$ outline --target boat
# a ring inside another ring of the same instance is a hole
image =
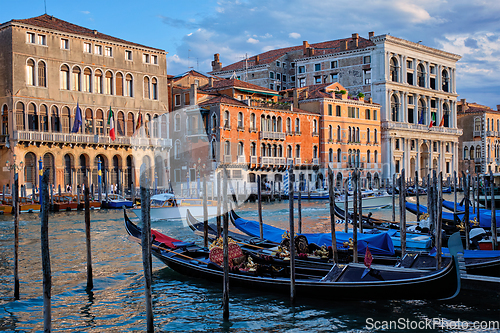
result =
[[[470,205],[469,214],[469,219],[473,221],[476,217],[477,226],[484,228],[491,228],[491,209],[479,208],[479,220],[477,220],[477,214],[472,213],[473,209]],[[449,201],[443,200],[443,207],[449,210],[454,211],[454,201]],[[458,212],[465,212],[465,205],[457,203],[456,208]],[[499,226],[500,218],[500,209],[495,211],[495,215],[497,223]]]
[[[11,214],[13,209],[14,208],[10,205],[2,204],[0,204],[0,215],[7,214]]]
[[[443,269],[431,272],[417,270],[374,265],[367,267],[362,264],[335,264],[325,276],[296,274],[295,285],[296,297],[310,297],[325,298],[329,300],[357,300],[361,301],[383,299],[387,300],[410,299],[449,299],[458,295],[460,288],[460,274],[457,255],[461,243],[459,238],[454,241],[453,258]],[[210,281],[221,282],[224,274],[221,257],[222,248],[216,245],[210,250],[187,243],[180,245],[175,240],[171,242],[174,247],[158,245],[153,242],[152,249],[152,254],[173,270],[185,275],[202,278]],[[229,248],[230,258],[229,262],[230,268],[228,275],[230,285],[243,287],[252,290],[279,292],[287,294],[291,291],[289,273],[286,269],[277,270],[272,267],[253,263],[237,244],[230,243]],[[136,239],[140,239],[140,234],[130,235]],[[126,225],[130,223],[124,211]]]
[[[328,200],[329,198],[329,191],[327,190],[313,190],[311,191],[302,191],[301,194],[301,199],[314,200]],[[298,200],[298,193],[294,191],[294,198]]]
[[[78,204],[75,199],[76,199],[76,196],[72,194],[68,193],[67,194],[55,195],[53,197],[53,201],[52,210],[56,212],[62,211],[66,211],[77,210],[78,208]]]
[[[203,199],[189,198],[176,198],[174,194],[170,193],[161,193],[163,194],[158,194],[151,197],[150,215],[152,220],[185,219],[187,210],[189,209],[194,217],[203,217],[204,213],[203,209]],[[207,200],[207,204],[208,216],[211,217],[216,216],[217,212],[217,202],[214,200]],[[137,207],[131,210],[140,218],[141,216],[141,207]]]
[[[395,252],[391,238],[387,233],[371,234],[364,234],[358,233],[357,238],[358,244],[358,253],[364,254],[368,245],[372,254],[384,256],[393,256]],[[258,222],[241,218],[233,211],[230,212],[230,220],[237,229],[246,234],[253,237],[260,237],[260,225]],[[332,242],[331,233],[304,233],[296,235],[304,235],[309,243],[313,243],[320,247],[324,245],[331,246]],[[263,224],[263,235],[265,239],[276,243],[280,243],[282,239],[282,235],[287,231],[267,224]],[[335,235],[337,248],[345,248],[347,244],[352,241],[353,234],[336,231]]]
[[[41,208],[41,206],[38,202],[31,199],[31,197],[19,197],[19,212],[22,213],[31,213],[40,212]],[[3,202],[4,205],[12,206],[12,196],[6,196],[4,201]]]
[[[121,208],[125,206],[127,208],[131,208],[135,205],[132,201],[126,199],[122,196],[118,194],[107,194],[107,201],[105,197],[104,197],[102,202],[101,207],[106,208]]]
[[[373,191],[375,190],[365,190],[361,192],[362,200],[362,209],[378,209],[387,207],[392,205],[392,196],[385,191],[381,190]],[[345,194],[341,194],[343,195],[338,195],[335,199],[336,203],[341,207],[344,208],[345,202]],[[351,209],[353,208],[353,197],[352,192],[349,191],[347,201],[348,199],[348,208]]]
[[[463,215],[459,217],[459,215],[455,215],[455,214],[443,211],[442,214],[442,222],[445,223],[456,224],[460,223],[463,218]],[[412,213],[416,215],[417,213],[417,206],[415,203],[407,202],[405,204],[407,210]],[[426,214],[427,212],[427,207],[423,205],[419,205],[419,214]],[[472,220],[473,216],[474,214],[471,214],[470,217]]]

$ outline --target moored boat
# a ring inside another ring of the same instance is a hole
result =
[[[102,202],[101,207],[106,208],[123,208],[121,207],[131,208],[134,206],[133,202],[124,198],[123,196],[116,194],[108,194],[107,197],[107,201],[104,196]]]

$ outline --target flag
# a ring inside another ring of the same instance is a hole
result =
[[[424,120],[424,114],[422,111],[420,118],[418,122],[418,124],[423,124]]]
[[[433,127],[433,123],[435,123],[431,120],[429,124],[429,128],[432,128]]]
[[[367,245],[364,259],[364,263],[369,269],[371,266],[371,262],[372,264],[373,259],[372,255]]]
[[[113,112],[110,105],[108,119],[109,133],[110,138],[114,141],[116,138],[114,122]]]
[[[79,107],[79,103],[77,101],[77,107],[75,113],[75,119],[73,127],[71,132],[74,133],[78,133],[82,124],[82,118],[81,111]]]
[[[444,114],[439,125],[439,127],[443,127],[444,125]]]
[[[142,114],[140,109],[139,112],[139,113],[136,126],[136,131],[138,131],[142,125]]]

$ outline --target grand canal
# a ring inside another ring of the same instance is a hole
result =
[[[500,319],[498,299],[487,301],[483,295],[445,302],[411,301],[351,302],[319,301],[311,299],[298,299],[295,306],[291,306],[287,295],[267,294],[253,290],[230,288],[230,321],[224,322],[222,318],[222,286],[180,275],[167,268],[158,259],[153,259],[153,303],[156,331],[174,332],[282,332],[376,331],[366,322],[398,320],[422,321],[440,319],[442,324],[458,322],[471,324],[475,321],[487,321]],[[92,246],[94,277],[94,291],[86,292],[86,267],[84,212],[50,213],[49,229],[53,288],[52,293],[53,331],[84,332],[100,332],[145,331],[145,314],[141,248],[127,238],[123,225],[123,213],[119,210],[92,211]],[[0,216],[0,330],[22,332],[43,330],[43,313],[39,218],[37,214],[21,214],[20,233],[20,300],[13,301],[13,219],[11,215]],[[303,232],[329,231],[329,214],[327,201],[303,202]],[[264,204],[264,221],[285,228],[288,220],[288,201]],[[153,227],[177,238],[201,242],[179,221],[155,221]],[[240,208],[241,215],[255,218],[257,214],[256,204],[249,203]],[[391,208],[375,211],[373,216],[390,217]],[[450,326],[437,331],[455,331]]]

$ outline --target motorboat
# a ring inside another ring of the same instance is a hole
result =
[[[203,202],[203,198],[176,198],[174,194],[170,193],[161,193],[163,194],[152,195],[150,203],[150,216],[152,220],[185,219],[187,210],[188,208],[192,215],[199,218],[203,218],[204,214]],[[207,200],[208,217],[216,216],[217,212],[217,201],[213,200]],[[131,210],[140,218],[142,216],[140,207],[137,207]]]
[[[127,208],[132,208],[135,204],[131,201],[126,199],[122,196],[118,194],[107,194],[107,200],[104,196],[102,203],[102,207],[105,208],[121,208],[125,206]]]
[[[388,207],[392,204],[391,195],[384,190],[361,190],[362,204],[362,209],[375,209]],[[345,194],[337,196],[335,200],[337,205],[342,208],[344,208],[345,202]],[[350,191],[347,196],[348,206],[349,209],[353,209],[353,201],[354,197],[352,191]]]

